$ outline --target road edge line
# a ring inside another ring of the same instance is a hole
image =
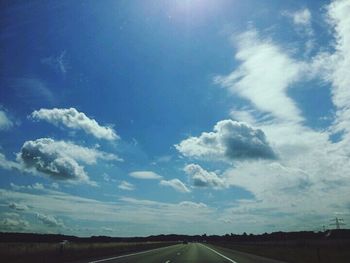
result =
[[[157,250],[169,247],[176,245],[178,244],[174,244],[174,245],[167,246],[153,249],[149,250],[143,251],[138,252],[125,255],[122,255],[109,258],[102,259],[98,260],[90,261],[87,263],[95,263],[107,261],[121,258],[137,255],[141,254],[146,253]]]
[[[233,263],[239,263],[235,261],[222,254],[211,248],[201,243],[201,245],[205,247],[215,253],[229,261]]]

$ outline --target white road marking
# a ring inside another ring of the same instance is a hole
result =
[[[170,246],[165,246],[167,247],[163,247],[149,250],[145,251],[143,251],[135,253],[124,255],[108,258],[103,259],[94,261],[90,261],[89,263],[96,263],[101,262],[108,261],[121,258],[137,255],[146,253],[162,249],[167,248]],[[168,263],[171,261],[167,261],[166,263],[168,262]]]
[[[215,253],[229,261],[233,263],[239,263],[233,260],[218,252],[211,248],[206,246],[207,245],[201,244],[203,246]]]
[[[170,263],[172,261],[168,260],[164,263]]]

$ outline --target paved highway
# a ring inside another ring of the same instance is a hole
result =
[[[167,247],[150,250],[121,256],[113,257],[92,261],[89,263],[167,263],[283,263],[283,262],[257,256],[224,248],[220,248],[215,246],[198,243],[191,243],[187,244],[179,244]]]

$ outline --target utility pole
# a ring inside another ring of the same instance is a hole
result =
[[[345,225],[344,220],[341,218],[335,217],[337,218],[330,220],[336,222],[329,225],[335,225],[336,227],[336,229],[340,229],[342,225]]]

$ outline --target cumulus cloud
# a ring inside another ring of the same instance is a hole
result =
[[[1,110],[0,111],[0,130],[6,130],[10,129],[13,125],[13,122],[10,120],[5,111]]]
[[[291,58],[281,47],[269,40],[261,39],[255,30],[250,30],[238,36],[235,40],[237,47],[236,59],[241,62],[240,66],[235,70],[226,76],[217,76],[214,81],[227,89],[234,94],[238,95],[248,100],[258,109],[266,113],[270,113],[274,116],[283,120],[291,120],[297,122],[302,121],[303,119],[299,110],[292,99],[287,95],[287,91],[290,86],[301,79],[304,74],[306,65]]]
[[[160,185],[164,186],[168,186],[179,192],[186,193],[192,192],[188,188],[183,182],[178,179],[172,179],[170,180],[162,180],[160,181]]]
[[[74,108],[64,109],[54,108],[52,109],[41,109],[37,111],[34,111],[31,115],[32,118],[38,120],[44,120],[52,124],[57,126],[62,125],[75,130],[82,130],[89,134],[94,136],[99,139],[114,140],[119,139],[119,137],[113,129],[113,128],[106,126],[101,126],[97,121],[86,116],[83,112],[79,112]]]
[[[115,155],[102,152],[95,149],[92,149],[76,145],[70,142],[60,141],[56,141],[50,138],[42,138],[34,141],[26,141],[23,145],[20,152],[17,155],[17,160],[24,165],[25,169],[33,169],[41,173],[49,176],[55,179],[74,181],[79,181],[91,183],[88,176],[80,162],[88,164],[96,164],[97,159],[110,160],[119,160]]]
[[[9,204],[9,208],[20,211],[28,210],[28,207],[25,205],[20,204],[13,202]]]
[[[204,132],[198,137],[190,137],[180,142],[179,144],[175,145],[176,149],[182,154],[187,157],[192,157],[200,159],[219,159],[234,160],[257,159],[272,159],[276,158],[276,155],[267,141],[263,130],[251,128],[248,124],[231,120],[221,120],[214,127],[213,132]]]
[[[126,181],[122,181],[118,186],[118,188],[124,190],[131,191],[135,190],[135,189],[134,185]]]
[[[212,187],[216,189],[225,188],[228,186],[228,185],[223,178],[219,177],[216,173],[207,171],[200,166],[196,164],[190,164],[185,166],[184,170],[186,174],[190,176],[192,182],[195,187]]]
[[[13,217],[8,217],[0,219],[0,231],[5,231],[3,232],[10,231],[16,231],[16,232],[24,230],[28,228],[29,226],[29,225],[28,221],[22,219],[18,216],[11,216]]]
[[[156,173],[152,171],[135,171],[130,173],[129,172],[129,176],[140,179],[155,179],[157,180],[162,179],[162,176],[161,176]]]
[[[39,183],[35,183],[31,185],[17,185],[13,183],[10,183],[11,188],[15,190],[21,190],[25,189],[30,190],[43,190],[45,189],[43,184]]]
[[[334,42],[335,46],[334,52],[319,52],[310,62],[310,66],[325,80],[330,84],[333,104],[336,108],[335,120],[330,130],[325,131],[312,129],[301,122],[296,122],[294,118],[284,119],[275,114],[269,121],[255,121],[255,126],[263,131],[272,142],[279,156],[279,160],[261,160],[254,162],[241,161],[221,175],[228,185],[242,187],[254,195],[254,199],[247,201],[241,200],[225,212],[231,215],[232,222],[248,222],[249,218],[256,220],[255,224],[264,224],[264,222],[273,222],[281,228],[286,224],[296,229],[301,226],[305,229],[316,224],[324,224],[324,220],[340,211],[348,211],[349,207],[348,194],[350,186],[350,153],[349,149],[350,129],[350,109],[349,105],[350,97],[350,79],[346,69],[350,68],[350,19],[348,15],[350,11],[350,1],[340,0],[331,2],[326,9],[329,22],[335,34]],[[341,136],[337,142],[331,140],[329,136],[336,132],[341,132]],[[310,226],[306,226],[307,222],[312,222]],[[271,103],[267,99],[266,104]],[[238,115],[246,117],[250,115]],[[309,23],[305,21],[300,23]]]
[[[64,227],[64,225],[61,221],[57,219],[53,216],[52,215],[48,215],[37,213],[36,216],[38,220],[49,227]]]

